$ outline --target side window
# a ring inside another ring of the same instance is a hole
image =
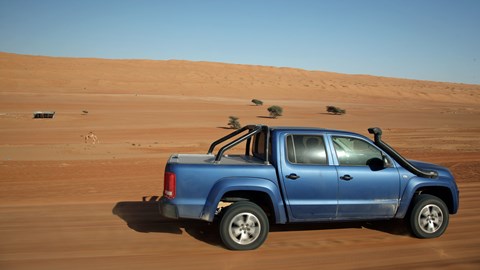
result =
[[[288,135],[286,138],[287,158],[290,163],[299,164],[306,164],[327,165],[327,158],[323,136],[313,135]]]
[[[338,160],[340,166],[370,166],[371,163],[380,161],[382,163],[382,153],[376,148],[370,144],[360,139],[345,137],[333,137],[332,139]]]

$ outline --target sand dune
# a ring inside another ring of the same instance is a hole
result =
[[[175,61],[81,59],[69,58],[58,58],[0,53],[0,86],[2,90],[19,92],[46,91],[53,93],[108,93],[151,94],[248,98],[252,97],[290,99],[289,94],[294,91],[299,99],[314,99],[345,101],[374,97],[390,99],[403,99],[408,98],[432,101],[454,101],[476,104],[480,101],[480,85],[472,85],[409,80],[361,75],[352,75],[287,68],[279,68],[264,66],[253,66],[203,62]]]
[[[207,269],[213,266],[222,269],[260,268],[315,269],[320,266],[339,269],[396,269],[406,267],[422,269],[478,269],[480,246],[479,227],[480,195],[480,85],[458,84],[312,71],[298,69],[181,61],[121,60],[58,58],[0,53],[0,269],[131,269],[142,268]],[[161,194],[164,163],[171,153],[205,153],[210,142],[229,132],[226,125],[229,115],[239,116],[241,124],[298,125],[353,130],[367,135],[367,127],[378,126],[384,128],[384,139],[407,157],[443,164],[453,171],[461,188],[460,214],[451,217],[450,227],[440,239],[420,240],[408,235],[399,224],[383,223],[329,225],[275,226],[263,247],[251,252],[230,252],[221,247],[218,239],[207,225],[187,222],[177,223],[164,220],[157,215],[155,201]],[[270,104],[284,107],[284,116],[271,120],[266,109]],[[32,119],[32,113],[39,110],[56,111],[54,119]],[[335,105],[348,110],[344,116],[326,115],[326,105]],[[99,137],[100,144],[84,144],[84,136],[92,130]],[[253,98],[263,99],[265,106],[255,106],[249,101]]]

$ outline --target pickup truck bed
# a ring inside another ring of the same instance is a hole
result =
[[[215,162],[216,156],[212,154],[176,154],[169,157],[168,163],[194,164],[214,164]],[[224,156],[222,159],[222,165],[264,165],[264,161],[255,157],[242,155],[233,155],[229,156]]]

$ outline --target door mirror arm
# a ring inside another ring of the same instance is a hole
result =
[[[386,155],[382,155],[383,165],[384,168],[388,168],[392,167],[391,161],[390,160]]]

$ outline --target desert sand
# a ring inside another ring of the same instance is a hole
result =
[[[480,150],[480,85],[457,84],[311,71],[289,68],[181,61],[121,60],[58,58],[0,53],[0,269],[212,269],[328,269],[480,269],[480,263]],[[265,244],[256,251],[234,252],[226,250],[208,224],[164,220],[158,216],[156,201],[162,192],[164,165],[171,153],[205,153],[212,141],[230,132],[226,125],[230,115],[239,116],[241,124],[253,124],[309,126],[349,130],[368,135],[367,128],[377,126],[384,130],[384,139],[407,158],[437,163],[449,167],[456,177],[460,190],[459,214],[452,216],[446,233],[438,239],[422,240],[410,236],[400,222],[353,223],[274,226]],[[282,105],[285,114],[277,119],[267,118],[269,105]],[[32,119],[34,111],[56,111],[54,119]],[[324,109],[328,104],[346,109],[346,115],[328,115]],[[93,131],[100,143],[85,143],[84,136]],[[264,106],[254,106],[250,101],[254,98],[263,100]]]

